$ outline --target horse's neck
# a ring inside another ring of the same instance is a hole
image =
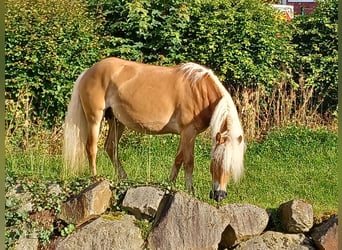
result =
[[[223,94],[220,89],[212,79],[208,77],[208,78],[203,80],[202,82],[198,82],[192,89],[193,98],[186,98],[189,100],[195,100],[195,105],[198,111],[196,113],[200,114],[196,117],[199,127],[204,130],[209,127],[211,119],[217,105],[223,96]]]

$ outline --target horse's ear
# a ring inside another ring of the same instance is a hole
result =
[[[219,145],[225,143],[227,141],[228,137],[223,135],[222,133],[218,132],[216,135],[216,145]]]

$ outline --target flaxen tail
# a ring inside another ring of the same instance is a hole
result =
[[[79,91],[78,86],[81,79],[85,71],[78,77],[74,86],[71,98],[66,115],[64,127],[63,155],[63,176],[65,177],[83,172],[86,165],[85,163],[86,155],[87,125],[87,123],[81,101],[79,95]]]

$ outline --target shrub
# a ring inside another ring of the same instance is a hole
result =
[[[88,15],[85,3],[81,0],[38,0],[33,2],[28,0],[8,0],[5,15],[5,23],[6,27],[5,34],[6,44],[5,49],[6,55],[5,62],[6,66],[5,97],[8,103],[14,103],[18,102],[19,95],[24,89],[31,105],[30,115],[31,119],[35,117],[45,121],[48,126],[60,124],[66,108],[74,81],[84,69],[102,57],[100,40],[94,31],[98,24]],[[6,119],[7,124],[13,119],[15,114],[6,107],[7,115]]]
[[[174,64],[185,60],[184,56],[179,53],[179,49],[182,45],[182,38],[185,28],[189,23],[189,4],[179,0],[163,1],[139,0],[88,0],[90,10],[98,17],[103,20],[103,24],[98,31],[106,38],[108,49],[111,55],[133,60],[152,63],[167,64]]]
[[[291,37],[291,32],[289,24],[278,18],[276,13],[272,7],[265,3],[255,0],[249,1],[241,0],[239,1],[202,1],[200,5],[193,11],[187,33],[187,41],[186,50],[182,53],[187,53],[188,57],[192,60],[200,62],[209,66],[219,75],[221,80],[228,86],[232,86],[236,88],[240,86],[245,86],[249,87],[263,85],[267,88],[272,87],[274,83],[279,81],[283,76],[282,66],[291,65],[293,54],[293,50],[289,41]]]
[[[294,19],[296,29],[293,41],[296,45],[297,59],[296,69],[299,70],[298,74],[303,76],[305,86],[313,86],[316,92],[316,104],[319,104],[323,102],[323,111],[329,110],[332,111],[336,110],[338,101],[337,93],[338,79],[338,42],[337,25],[338,15],[337,0],[328,0],[326,1],[320,1],[315,12],[311,15],[300,16]]]

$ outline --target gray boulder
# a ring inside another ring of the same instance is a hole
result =
[[[21,206],[18,212],[31,213],[33,210],[32,195],[29,191],[25,190],[21,184],[17,184],[8,192],[6,194],[6,198],[13,198],[17,199],[21,202]]]
[[[100,217],[97,219],[84,226],[61,241],[57,243],[55,250],[134,250],[143,249],[144,245],[144,241],[141,236],[139,228],[134,225],[135,216],[128,215],[124,215],[117,220],[107,220]]]
[[[312,205],[306,202],[299,199],[295,199],[282,204],[279,208],[280,219],[285,231],[289,233],[301,233],[308,232],[312,228],[313,224],[313,210]]]
[[[164,250],[175,249],[180,250],[185,249],[189,250],[194,249],[217,249],[221,238],[221,234],[225,228],[229,223],[229,217],[222,214],[214,207],[206,203],[202,202],[183,192],[177,192],[166,199],[163,207],[157,215],[157,222],[154,226],[148,238],[148,247],[153,250]]]
[[[17,241],[15,246],[15,250],[37,250],[38,248],[39,243],[38,238],[27,238],[24,236],[25,237],[20,237],[18,241]]]
[[[336,214],[329,218],[329,219],[313,229],[311,235],[315,243],[316,247],[320,250],[337,250],[338,248],[338,216]]]
[[[253,238],[239,244],[235,249],[238,250],[275,250],[273,249],[282,250],[314,250],[315,248],[311,246],[309,241],[303,233],[297,234],[286,234],[278,232],[268,231],[263,234],[259,236]]]
[[[109,206],[112,193],[108,181],[101,181],[90,186],[84,190],[76,197],[69,200],[62,204],[61,208],[61,212],[58,217],[63,220],[69,224],[79,225],[91,219],[104,213]]]
[[[128,190],[125,196],[122,204],[122,208],[127,210],[139,219],[141,218],[150,219],[154,218],[157,212],[159,206],[164,196],[164,191],[158,188],[150,186],[144,186],[142,187],[133,188]]]
[[[269,220],[269,216],[266,210],[261,208],[254,205],[246,204],[229,204],[219,208],[219,212],[223,214],[223,216],[228,218],[229,224],[225,229],[222,234],[222,238],[220,246],[228,248],[248,239],[261,234],[265,229],[267,225]]]

